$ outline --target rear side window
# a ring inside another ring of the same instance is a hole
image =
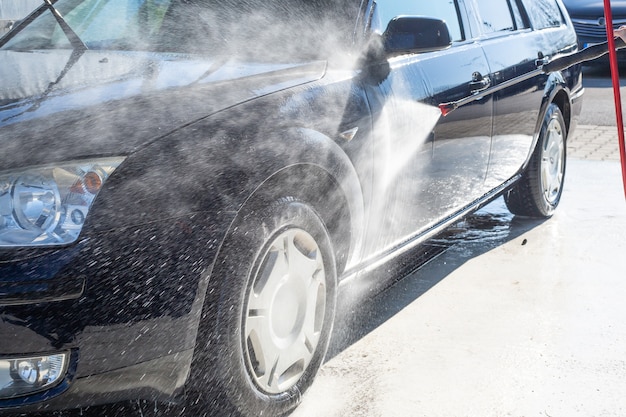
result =
[[[527,16],[523,7],[519,0],[477,0],[480,16],[480,20],[482,27],[482,32],[487,34],[491,33],[524,29],[530,27]]]
[[[524,0],[523,2],[532,24],[535,29],[543,29],[553,27],[558,27],[565,23],[563,15],[556,1],[557,0],[543,0],[539,1],[531,0]]]
[[[432,1],[416,0],[412,1],[400,0],[380,0],[376,2],[375,14],[372,24],[374,30],[384,31],[389,21],[398,16],[403,15],[419,16],[430,17],[444,20],[447,24],[450,35],[453,41],[459,41],[464,40],[464,33],[459,18],[458,8],[455,0],[440,0]]]
[[[515,30],[516,27],[508,0],[481,0],[478,2],[482,28],[484,33],[490,33]]]

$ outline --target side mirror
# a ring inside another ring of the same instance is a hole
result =
[[[447,25],[443,20],[425,17],[407,16],[398,16],[390,21],[383,35],[385,53],[390,56],[399,55],[409,53],[419,53],[442,50],[450,47],[452,42]]]

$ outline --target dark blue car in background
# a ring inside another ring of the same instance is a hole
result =
[[[580,49],[607,41],[606,22],[604,8],[604,2],[601,0],[563,0],[565,6],[568,11],[578,37],[578,43]],[[626,24],[626,1],[622,0],[611,0],[612,20],[614,30]],[[601,65],[608,63],[608,57],[605,57],[589,62],[589,64]],[[626,51],[618,51],[618,59],[621,63],[626,62]]]

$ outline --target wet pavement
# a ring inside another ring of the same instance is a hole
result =
[[[440,242],[450,248],[417,271],[376,296],[348,307],[337,321],[329,359],[293,417],[372,416],[564,416],[626,416],[626,272],[626,206],[619,163],[574,159],[570,154],[566,184],[561,204],[553,218],[547,221],[516,218],[508,213],[501,198],[457,226],[457,231]]]

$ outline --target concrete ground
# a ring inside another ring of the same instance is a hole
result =
[[[626,203],[621,177],[616,135],[609,127],[580,126],[569,145],[568,171],[561,206],[549,221],[518,219],[509,214],[500,198],[458,226],[456,234],[444,239],[451,247],[421,269],[365,301],[346,306],[337,321],[328,361],[323,365],[313,385],[292,417],[400,416],[555,417],[626,416]],[[595,146],[609,137],[605,146]]]
[[[574,159],[598,160],[607,161],[620,161],[619,150],[619,143],[617,139],[617,126],[585,125],[578,125],[573,136],[569,139],[567,150],[569,158]]]

